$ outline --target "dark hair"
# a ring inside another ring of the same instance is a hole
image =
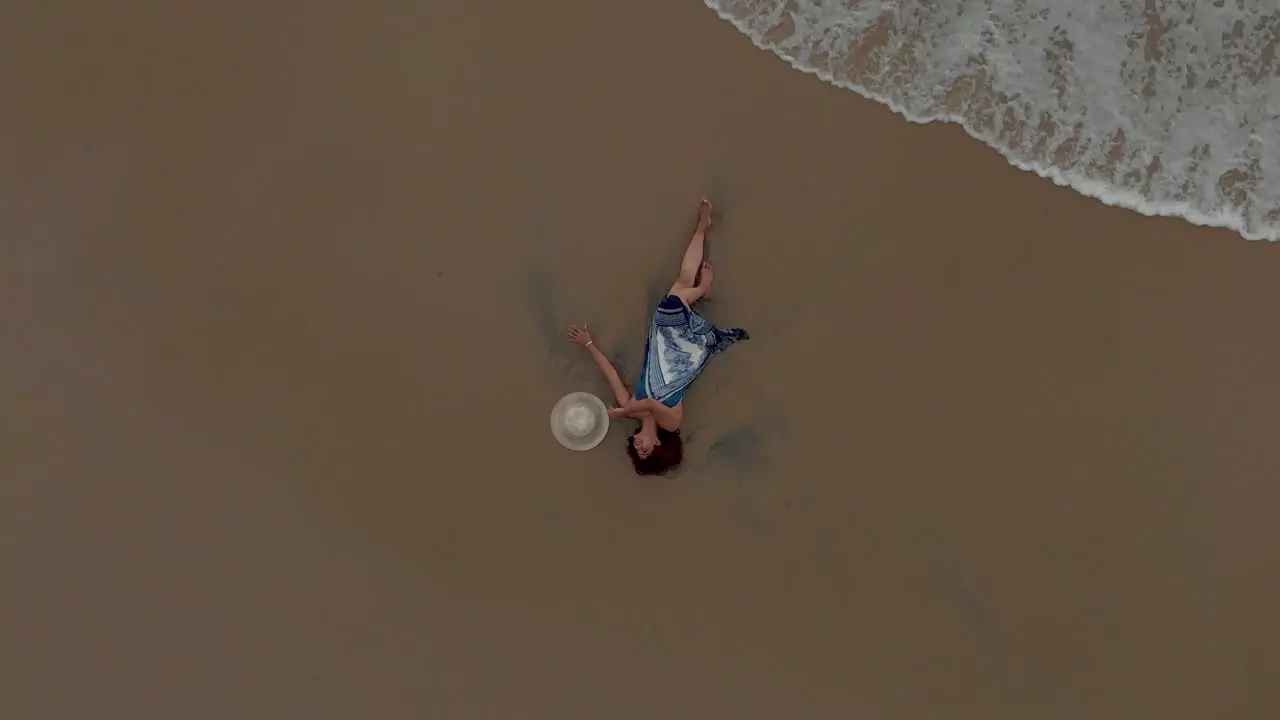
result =
[[[679,431],[668,431],[661,428],[656,428],[659,444],[655,446],[649,456],[645,458],[639,458],[634,443],[634,437],[639,431],[628,437],[626,443],[626,451],[632,462],[636,473],[640,475],[663,475],[681,463],[683,455],[683,445]]]

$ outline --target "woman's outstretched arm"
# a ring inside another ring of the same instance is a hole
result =
[[[588,351],[606,379],[614,395],[615,401],[619,407],[625,406],[630,399],[630,394],[617,371],[609,359],[599,350],[586,327],[569,326],[566,334],[572,342],[583,347]]]

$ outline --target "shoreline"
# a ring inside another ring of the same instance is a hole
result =
[[[1015,157],[1011,151],[998,145],[997,139],[982,131],[961,115],[942,113],[926,117],[914,113],[891,98],[868,87],[837,78],[829,71],[805,65],[795,58],[770,45],[738,17],[711,4],[714,0],[702,0],[707,9],[740,33],[758,49],[778,59],[797,72],[815,77],[837,89],[852,92],[860,97],[884,106],[908,122],[921,125],[941,123],[959,126],[973,140],[996,152],[1011,166],[1095,200],[1107,206],[1121,208],[1149,217],[1177,218],[1197,227],[1227,230],[1250,242],[1280,242],[1280,224],[1261,231],[1249,229],[1247,221],[1227,210],[1211,213],[1197,209],[1190,202],[1169,200],[1153,201],[1136,192],[1108,181],[1090,177],[1075,168],[1069,170],[1041,165]]]

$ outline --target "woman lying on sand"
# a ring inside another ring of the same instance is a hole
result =
[[[586,327],[570,327],[566,333],[571,341],[586,348],[607,379],[619,406],[608,412],[612,418],[631,418],[640,421],[640,428],[628,439],[626,448],[637,473],[643,475],[661,475],[681,463],[683,447],[679,431],[683,417],[682,399],[689,387],[712,357],[749,335],[742,329],[719,330],[691,307],[709,293],[714,279],[714,269],[704,258],[705,237],[712,224],[712,205],[704,198],[700,203],[697,225],[684,256],[677,279],[655,311],[648,331],[644,366],[635,395],[630,394],[611,362],[597,347]]]

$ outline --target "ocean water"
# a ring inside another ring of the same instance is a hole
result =
[[[1250,239],[1280,240],[1280,87],[1276,57],[1280,42],[1280,4],[1272,0],[703,0],[761,47],[779,55],[794,67],[885,104],[914,122],[951,121],[1002,153],[1013,164],[1102,201],[1152,215],[1178,216],[1198,224],[1230,228]]]

